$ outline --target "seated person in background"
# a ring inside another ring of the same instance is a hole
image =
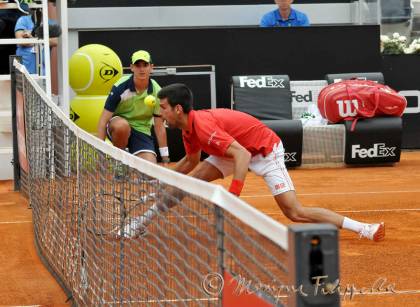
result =
[[[29,13],[29,6],[25,3],[20,4],[19,8],[8,8],[4,7],[9,3],[13,3],[16,1],[10,0],[8,2],[4,1],[0,1],[0,39],[6,39],[15,38],[14,30],[16,22],[21,15]],[[8,59],[10,55],[14,55],[16,52],[16,47],[13,45],[0,45],[0,56],[2,60],[0,63],[0,74],[9,74],[9,64]]]
[[[35,37],[42,38],[42,24],[34,31],[35,26],[34,17],[33,11],[32,14],[27,16],[23,16],[18,19],[15,26],[15,38],[33,38]],[[16,55],[22,57],[22,62],[30,74],[37,74],[36,59],[36,47],[32,44],[21,44],[17,46]],[[49,20],[49,33],[50,37],[49,41],[50,47],[55,47],[58,43],[58,36],[61,35],[61,28],[53,20]]]
[[[303,13],[298,11],[291,8],[291,4],[293,3],[293,0],[276,0],[274,1],[277,5],[278,9],[269,12],[265,14],[262,18],[260,22],[260,27],[281,27],[304,26],[308,26],[310,25],[308,17]]]

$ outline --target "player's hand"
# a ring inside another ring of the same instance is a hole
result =
[[[31,36],[31,31],[23,31],[22,38],[33,38],[32,34]],[[32,44],[21,44],[21,46],[30,47],[35,46]]]
[[[24,31],[22,35],[23,38],[32,38],[31,32],[29,31]]]

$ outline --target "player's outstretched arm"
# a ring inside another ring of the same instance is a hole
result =
[[[100,117],[98,124],[98,138],[102,139],[100,140],[105,140],[106,136],[106,126],[108,122],[111,118],[113,114],[113,113],[105,109],[104,109]]]
[[[190,173],[198,164],[200,160],[201,152],[200,150],[196,153],[184,156],[176,165],[174,169],[176,171],[181,173],[186,174]]]
[[[241,145],[235,140],[227,149],[225,155],[234,159],[234,170],[233,179],[229,191],[234,194],[238,196],[240,195],[248,169],[249,164],[251,160],[251,153],[248,151]]]
[[[163,120],[161,117],[154,117],[154,129],[159,147],[160,155],[161,153],[162,160],[165,164],[170,162],[169,157],[169,152],[167,144],[167,135]]]

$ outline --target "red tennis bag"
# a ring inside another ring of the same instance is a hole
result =
[[[388,86],[367,80],[347,80],[331,84],[322,89],[318,97],[318,107],[321,115],[332,123],[336,123],[345,120],[351,120],[361,118],[370,118],[376,116],[396,116],[400,117],[403,113],[407,104],[405,97],[399,94]]]

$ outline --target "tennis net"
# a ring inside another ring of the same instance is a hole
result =
[[[197,180],[138,158],[101,141],[77,127],[50,99],[19,63],[15,63],[16,69],[14,73],[16,126],[15,161],[20,167],[15,179],[21,181],[21,190],[26,191],[32,209],[36,245],[42,259],[77,305],[184,306],[273,306],[288,304],[290,281],[300,263],[297,259],[309,259],[310,255],[295,257],[295,248],[290,246],[288,228],[278,223],[229,193],[220,186]],[[141,234],[131,237],[124,237],[126,227],[150,211],[151,206],[157,205],[164,206],[155,216]],[[311,284],[309,276],[304,275],[305,282]],[[309,261],[304,260],[304,266],[309,267]]]

